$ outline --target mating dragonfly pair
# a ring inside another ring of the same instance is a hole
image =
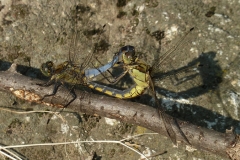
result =
[[[41,65],[41,69],[42,73],[47,76],[52,78],[46,83],[40,86],[49,86],[54,84],[54,88],[52,94],[45,95],[43,98],[55,95],[59,87],[64,84],[69,84],[65,86],[67,86],[72,98],[63,106],[66,107],[77,98],[74,89],[75,85],[84,85],[90,88],[111,96],[123,99],[127,99],[136,97],[141,95],[147,90],[145,89],[150,89],[151,93],[155,100],[155,104],[158,108],[159,117],[163,120],[166,130],[173,143],[177,144],[176,143],[176,135],[171,125],[170,120],[160,105],[155,92],[154,84],[152,78],[157,70],[166,59],[168,57],[172,55],[177,49],[185,44],[185,40],[190,33],[193,29],[193,28],[186,33],[184,37],[174,45],[171,49],[166,52],[151,66],[146,63],[137,56],[135,54],[135,48],[129,45],[121,48],[118,53],[115,54],[112,61],[103,66],[89,69],[87,68],[94,54],[92,54],[86,58],[84,62],[80,66],[75,64],[73,60],[69,55],[69,60],[57,66],[54,65],[53,62],[49,61]],[[120,67],[124,69],[123,73],[118,76],[112,83],[114,84],[118,82],[127,72],[135,83],[129,88],[124,90],[120,90],[112,88],[102,84],[92,81],[92,77],[93,78],[99,75],[103,75],[106,78],[103,73],[114,67]],[[179,127],[179,131],[186,141],[189,142]]]

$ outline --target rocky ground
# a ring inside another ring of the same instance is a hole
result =
[[[82,63],[84,57],[93,52],[103,64],[111,60],[112,56],[123,46],[128,44],[135,46],[137,53],[147,62],[151,65],[157,56],[173,46],[191,27],[195,28],[189,37],[190,44],[186,43],[179,48],[178,56],[162,64],[161,68],[168,64],[176,69],[186,64],[201,64],[198,75],[186,82],[178,85],[170,85],[171,79],[156,82],[156,89],[158,93],[158,97],[168,113],[175,117],[203,127],[207,127],[222,132],[233,127],[235,133],[240,134],[239,111],[238,113],[240,88],[239,71],[239,34],[240,28],[239,23],[240,7],[239,2],[233,0],[225,1],[210,0],[194,1],[184,0],[180,1],[146,0],[131,0],[98,1],[94,0],[76,1],[72,0],[66,1],[53,0],[47,1],[10,0],[1,2],[0,9],[0,57],[3,61],[40,69],[41,64],[49,60],[59,64],[68,60],[68,53],[77,53],[77,62]],[[19,114],[1,110],[0,112],[1,126],[0,143],[6,145],[32,144],[39,143],[70,142],[88,140],[119,140],[137,134],[152,132],[142,127],[123,123],[94,115],[77,114],[70,111],[62,113],[62,118],[54,116],[47,126],[48,114],[40,113]],[[17,148],[16,151],[29,159],[141,159],[140,155],[118,144],[108,143],[82,143],[77,145],[42,146]],[[183,145],[174,146],[168,138],[157,135],[151,134],[134,139],[130,143],[140,151],[148,155],[165,153],[150,159],[225,159],[212,154]],[[0,107],[40,110],[53,110],[42,105],[30,104],[4,92],[1,92]],[[135,100],[141,103],[152,105],[147,92],[145,95]],[[43,79],[43,77],[29,71],[23,71],[25,75]],[[128,86],[128,80],[117,84],[122,87]],[[72,45],[75,39],[79,42],[76,48]],[[1,65],[2,70],[7,67]],[[167,68],[167,72],[171,71],[171,68]],[[76,32],[78,36],[74,39]]]

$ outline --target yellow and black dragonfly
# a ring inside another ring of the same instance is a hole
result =
[[[55,95],[57,93],[58,89],[61,85],[65,85],[68,89],[72,97],[73,98],[63,105],[66,107],[72,102],[76,99],[76,95],[74,91],[74,87],[77,85],[82,85],[87,86],[91,88],[91,83],[89,83],[88,79],[96,76],[100,74],[101,74],[114,66],[114,65],[118,60],[119,55],[117,53],[114,57],[112,61],[101,67],[97,68],[87,69],[88,65],[91,61],[93,54],[91,54],[91,55],[85,58],[84,62],[80,66],[73,63],[73,62],[69,57],[69,61],[65,61],[65,62],[56,66],[54,64],[52,61],[46,61],[48,62],[42,64],[40,69],[43,74],[48,77],[52,78],[47,82],[43,84],[37,84],[39,85],[47,87],[53,84],[54,84],[54,88],[52,93],[44,96],[43,98]]]
[[[43,98],[55,95],[57,92],[59,87],[63,85],[67,87],[72,98],[62,105],[66,107],[77,98],[73,88],[77,85],[84,85],[96,90],[115,97],[123,99],[127,99],[136,97],[142,95],[147,88],[150,88],[154,96],[156,104],[160,107],[157,100],[152,78],[154,72],[166,59],[170,55],[174,53],[174,51],[184,43],[183,41],[192,30],[191,30],[185,35],[181,41],[159,58],[160,60],[156,62],[153,66],[147,64],[138,58],[135,54],[135,50],[133,46],[128,46],[122,47],[118,53],[114,56],[112,61],[101,67],[97,68],[88,69],[88,65],[92,63],[92,59],[94,55],[94,51],[80,63],[78,57],[81,53],[77,53],[76,48],[79,48],[79,43],[77,40],[80,36],[81,32],[76,30],[76,23],[75,26],[75,31],[70,48],[68,61],[65,62],[56,66],[54,64],[52,61],[48,61],[42,64],[41,69],[42,73],[47,76],[52,78],[45,84],[39,84],[42,86],[49,86],[54,84],[54,88],[52,93],[44,96]],[[128,89],[124,90],[117,90],[109,87],[105,85],[101,85],[92,81],[91,82],[91,78],[101,75],[109,69],[116,66],[123,67],[125,71],[113,82],[116,83],[127,73],[129,73],[135,83],[133,86]],[[168,118],[165,115],[164,111],[161,107],[159,110],[158,108],[160,118],[162,118],[168,133],[172,141],[176,144],[176,136],[172,128]],[[184,137],[184,135],[179,128],[180,131]],[[186,141],[188,142],[187,138],[185,137]]]
[[[170,121],[166,115],[163,109],[160,105],[156,95],[155,89],[152,77],[154,77],[154,75],[159,69],[164,62],[166,62],[169,57],[175,56],[177,50],[185,45],[188,35],[192,32],[194,28],[191,28],[180,41],[179,41],[170,49],[162,55],[159,58],[152,66],[149,65],[135,55],[135,48],[129,45],[122,47],[118,53],[114,57],[111,65],[115,67],[122,67],[124,71],[113,81],[108,80],[109,82],[114,84],[118,82],[124,75],[128,73],[134,82],[134,85],[127,89],[121,90],[106,86],[107,85],[100,84],[93,81],[88,81],[88,86],[93,89],[108,95],[122,99],[128,99],[140,96],[147,90],[145,89],[150,89],[155,100],[156,105],[157,105],[160,118],[162,118],[166,129],[169,136],[174,144],[176,144],[176,135],[172,128]],[[88,78],[95,77],[97,74],[91,76],[90,70],[86,70],[84,75]],[[165,78],[171,75],[178,74],[186,69],[185,68],[173,73],[170,73],[163,78]],[[186,141],[186,142],[190,144],[188,140],[179,127],[179,131]],[[108,68],[111,66],[105,67]],[[97,72],[98,73],[101,71]]]
[[[104,25],[103,28],[90,30],[89,32],[94,32],[95,39],[95,43],[91,42],[88,37],[84,36],[84,32],[88,29],[83,27],[78,30],[77,25],[78,27],[78,23],[89,23],[84,21],[83,15],[88,16],[89,14],[85,13],[86,9],[81,5],[76,5],[71,12],[73,14],[69,17],[73,22],[72,24],[73,28],[70,34],[72,34],[71,43],[69,47],[68,60],[56,66],[52,61],[48,61],[42,64],[40,69],[43,75],[50,77],[49,81],[43,84],[38,84],[38,85],[47,87],[51,85],[55,85],[54,86],[52,93],[42,96],[42,100],[47,97],[54,96],[57,92],[60,86],[64,85],[69,91],[68,95],[62,104],[65,108],[72,102],[76,99],[76,95],[74,89],[77,85],[81,85],[88,86],[87,80],[89,78],[85,76],[85,72],[89,73],[88,75],[92,77],[96,76],[106,71],[110,68],[112,68],[114,64],[118,61],[118,55],[115,56],[112,61],[105,65],[101,67],[92,69],[87,69],[90,63],[91,64],[99,42],[101,34],[104,32]],[[87,57],[83,58],[81,52],[81,48],[85,47],[87,46],[92,46],[93,49]],[[89,17],[85,17],[86,21],[88,21]]]

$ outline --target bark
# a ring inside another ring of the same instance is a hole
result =
[[[98,95],[84,91],[77,90],[76,92],[77,96],[76,100],[67,107],[77,112],[83,112],[89,114],[98,114],[98,115],[110,118],[117,119],[121,121],[138,125],[142,126],[158,133],[162,135],[167,136],[163,122],[161,121],[155,108],[145,105],[141,104],[118,99],[101,95]],[[192,146],[195,148],[208,151],[213,153],[219,155],[226,157],[228,156],[232,159],[240,159],[239,151],[240,145],[238,135],[234,135],[232,132],[222,133],[212,130],[194,125],[188,122],[177,120],[180,127],[185,134]],[[67,92],[63,90],[59,91],[55,97],[54,104],[49,100],[52,98],[47,98],[43,101],[39,101],[43,95],[48,94],[52,92],[52,87],[41,87],[36,83],[45,83],[39,80],[24,76],[14,71],[16,69],[12,68],[11,70],[5,71],[0,72],[0,90],[10,91],[18,97],[26,100],[39,103],[43,103],[47,105],[61,107],[61,103],[63,98],[67,96]],[[172,125],[177,137],[177,141],[185,143],[183,138],[178,131],[177,127],[174,122],[173,118],[169,116]]]

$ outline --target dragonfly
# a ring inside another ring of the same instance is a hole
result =
[[[114,57],[112,61],[101,67],[92,69],[88,69],[89,64],[93,61],[94,53],[96,49],[95,47],[92,52],[80,62],[82,54],[77,51],[81,50],[76,48],[81,48],[81,47],[90,45],[89,41],[85,40],[81,40],[86,42],[88,44],[82,44],[77,40],[81,39],[78,37],[84,38],[83,33],[85,31],[77,31],[77,19],[81,19],[83,21],[79,14],[83,14],[83,11],[80,9],[84,7],[76,5],[73,11],[73,16],[74,21],[73,26],[74,29],[72,35],[72,39],[71,43],[69,47],[68,60],[56,66],[52,61],[48,61],[41,65],[40,69],[43,75],[50,78],[50,80],[42,84],[37,84],[40,86],[46,87],[54,85],[52,93],[44,95],[41,100],[45,99],[43,98],[54,96],[62,85],[67,88],[68,92],[68,97],[70,94],[71,99],[66,98],[62,108],[65,108],[73,102],[77,97],[75,91],[75,87],[78,85],[88,86],[87,80],[90,76],[92,78],[104,72],[113,67],[114,64],[119,60],[118,57],[120,57],[117,53],[115,57]],[[97,44],[98,43],[101,35],[104,31],[105,24],[99,33],[97,40]],[[88,75],[86,78],[86,73]]]
[[[88,86],[92,88],[90,83],[88,83],[88,78],[93,78],[106,71],[113,67],[115,63],[119,60],[119,54],[116,54],[111,62],[110,62],[105,65],[98,68],[86,69],[91,60],[93,55],[91,53],[91,55],[85,58],[84,63],[83,63],[79,66],[75,65],[72,60],[66,61],[63,63],[56,66],[55,65],[52,61],[46,61],[48,62],[42,64],[40,69],[44,76],[51,77],[49,81],[43,84],[37,84],[44,87],[47,87],[53,84],[54,84],[53,93],[49,94],[43,96],[42,100],[47,97],[54,96],[57,92],[59,88],[62,84],[66,86],[69,92],[72,97],[72,99],[67,102],[68,103],[64,105],[64,108],[71,104],[77,97],[75,92],[74,91],[74,87],[77,85],[81,85]],[[68,85],[65,84],[70,84],[70,88]]]
[[[146,63],[135,55],[135,47],[128,45],[121,48],[117,55],[115,55],[112,62],[111,61],[111,66],[116,67],[122,67],[124,71],[119,76],[114,79],[114,81],[108,80],[110,83],[115,84],[125,75],[128,73],[134,82],[134,85],[127,89],[121,90],[106,86],[107,85],[100,84],[94,81],[88,81],[88,86],[93,89],[108,95],[122,99],[127,99],[134,98],[140,96],[149,88],[155,100],[155,104],[158,108],[158,112],[159,116],[163,121],[168,135],[171,139],[174,144],[176,144],[176,135],[171,125],[170,120],[164,111],[165,110],[161,107],[157,98],[153,80],[152,79],[155,73],[164,61],[166,61],[169,56],[173,55],[178,48],[183,46],[188,36],[193,30],[195,28],[191,28],[184,36],[180,41],[179,41],[171,48],[166,52],[151,66]],[[86,70],[84,75],[88,78],[94,77],[100,74],[92,75],[88,71],[92,70]],[[186,141],[189,145],[190,143],[185,135],[179,127],[178,123],[177,125],[179,130],[181,134]],[[178,70],[178,73],[171,73],[167,76],[174,74],[178,74],[186,69]],[[98,69],[92,69],[99,73]],[[107,79],[107,76],[102,75]],[[177,123],[176,119],[174,123]],[[109,64],[105,65],[108,66]],[[106,66],[101,66],[104,67]]]

